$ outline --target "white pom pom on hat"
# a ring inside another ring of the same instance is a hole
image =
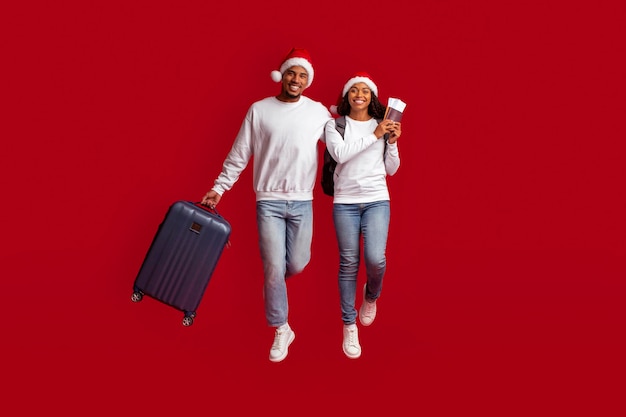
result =
[[[314,77],[314,72],[310,56],[307,50],[303,48],[296,48],[294,47],[287,55],[280,66],[279,70],[273,70],[270,75],[272,80],[275,82],[280,82],[285,71],[292,66],[301,66],[307,71],[308,77],[307,88],[312,84]]]
[[[366,84],[372,91],[378,97],[378,90],[377,86],[373,81],[371,77],[368,73],[364,72],[357,72],[354,76],[347,81],[343,88],[342,93],[342,97],[344,97],[350,88],[354,85],[361,82]]]
[[[271,73],[271,77],[274,82],[279,82],[282,80],[282,76],[281,72],[277,70],[273,70]]]

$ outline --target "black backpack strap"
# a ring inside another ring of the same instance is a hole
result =
[[[389,135],[387,132],[384,136],[383,141],[384,139],[384,146],[383,155],[385,158],[386,154],[387,146],[387,141],[389,137]],[[381,123],[383,119],[376,119],[378,124],[380,124]]]
[[[345,117],[345,116],[339,116],[335,121],[336,126],[336,130],[339,132],[343,139],[346,124]]]

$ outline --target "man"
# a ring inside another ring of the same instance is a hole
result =
[[[323,104],[301,95],[313,82],[314,72],[309,53],[303,48],[293,48],[285,58],[278,69],[271,72],[272,81],[281,82],[281,91],[279,95],[263,99],[252,104],[248,110],[234,143],[212,188],[202,199],[202,204],[214,208],[219,202],[224,192],[230,190],[239,177],[253,155],[253,184],[256,196],[256,206],[259,247],[264,270],[264,299],[266,320],[269,326],[276,328],[273,343],[270,350],[269,359],[274,362],[281,362],[287,356],[289,346],[296,337],[288,322],[288,305],[286,279],[301,272],[310,261],[313,216],[312,211],[313,189],[316,181],[318,157],[318,140],[324,141],[325,123],[333,117]]]

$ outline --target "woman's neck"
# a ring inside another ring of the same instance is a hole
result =
[[[349,114],[349,117],[354,120],[361,121],[366,121],[371,119],[371,117],[368,113],[366,108],[365,110],[356,110],[358,111],[351,110]]]

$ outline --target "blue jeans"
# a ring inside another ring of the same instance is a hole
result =
[[[260,252],[264,270],[264,299],[266,320],[269,326],[275,327],[285,324],[288,319],[288,305],[286,279],[301,272],[310,261],[313,224],[312,201],[277,201],[263,200],[256,203],[257,222]]]
[[[355,305],[357,282],[360,260],[360,248],[361,236],[363,240],[363,250],[367,281],[366,297],[369,301],[376,300],[381,294],[383,279],[386,269],[386,248],[390,216],[390,204],[387,200],[368,203],[354,204],[333,204],[333,216],[340,255],[338,279],[343,324],[352,324],[356,322],[357,312]]]

